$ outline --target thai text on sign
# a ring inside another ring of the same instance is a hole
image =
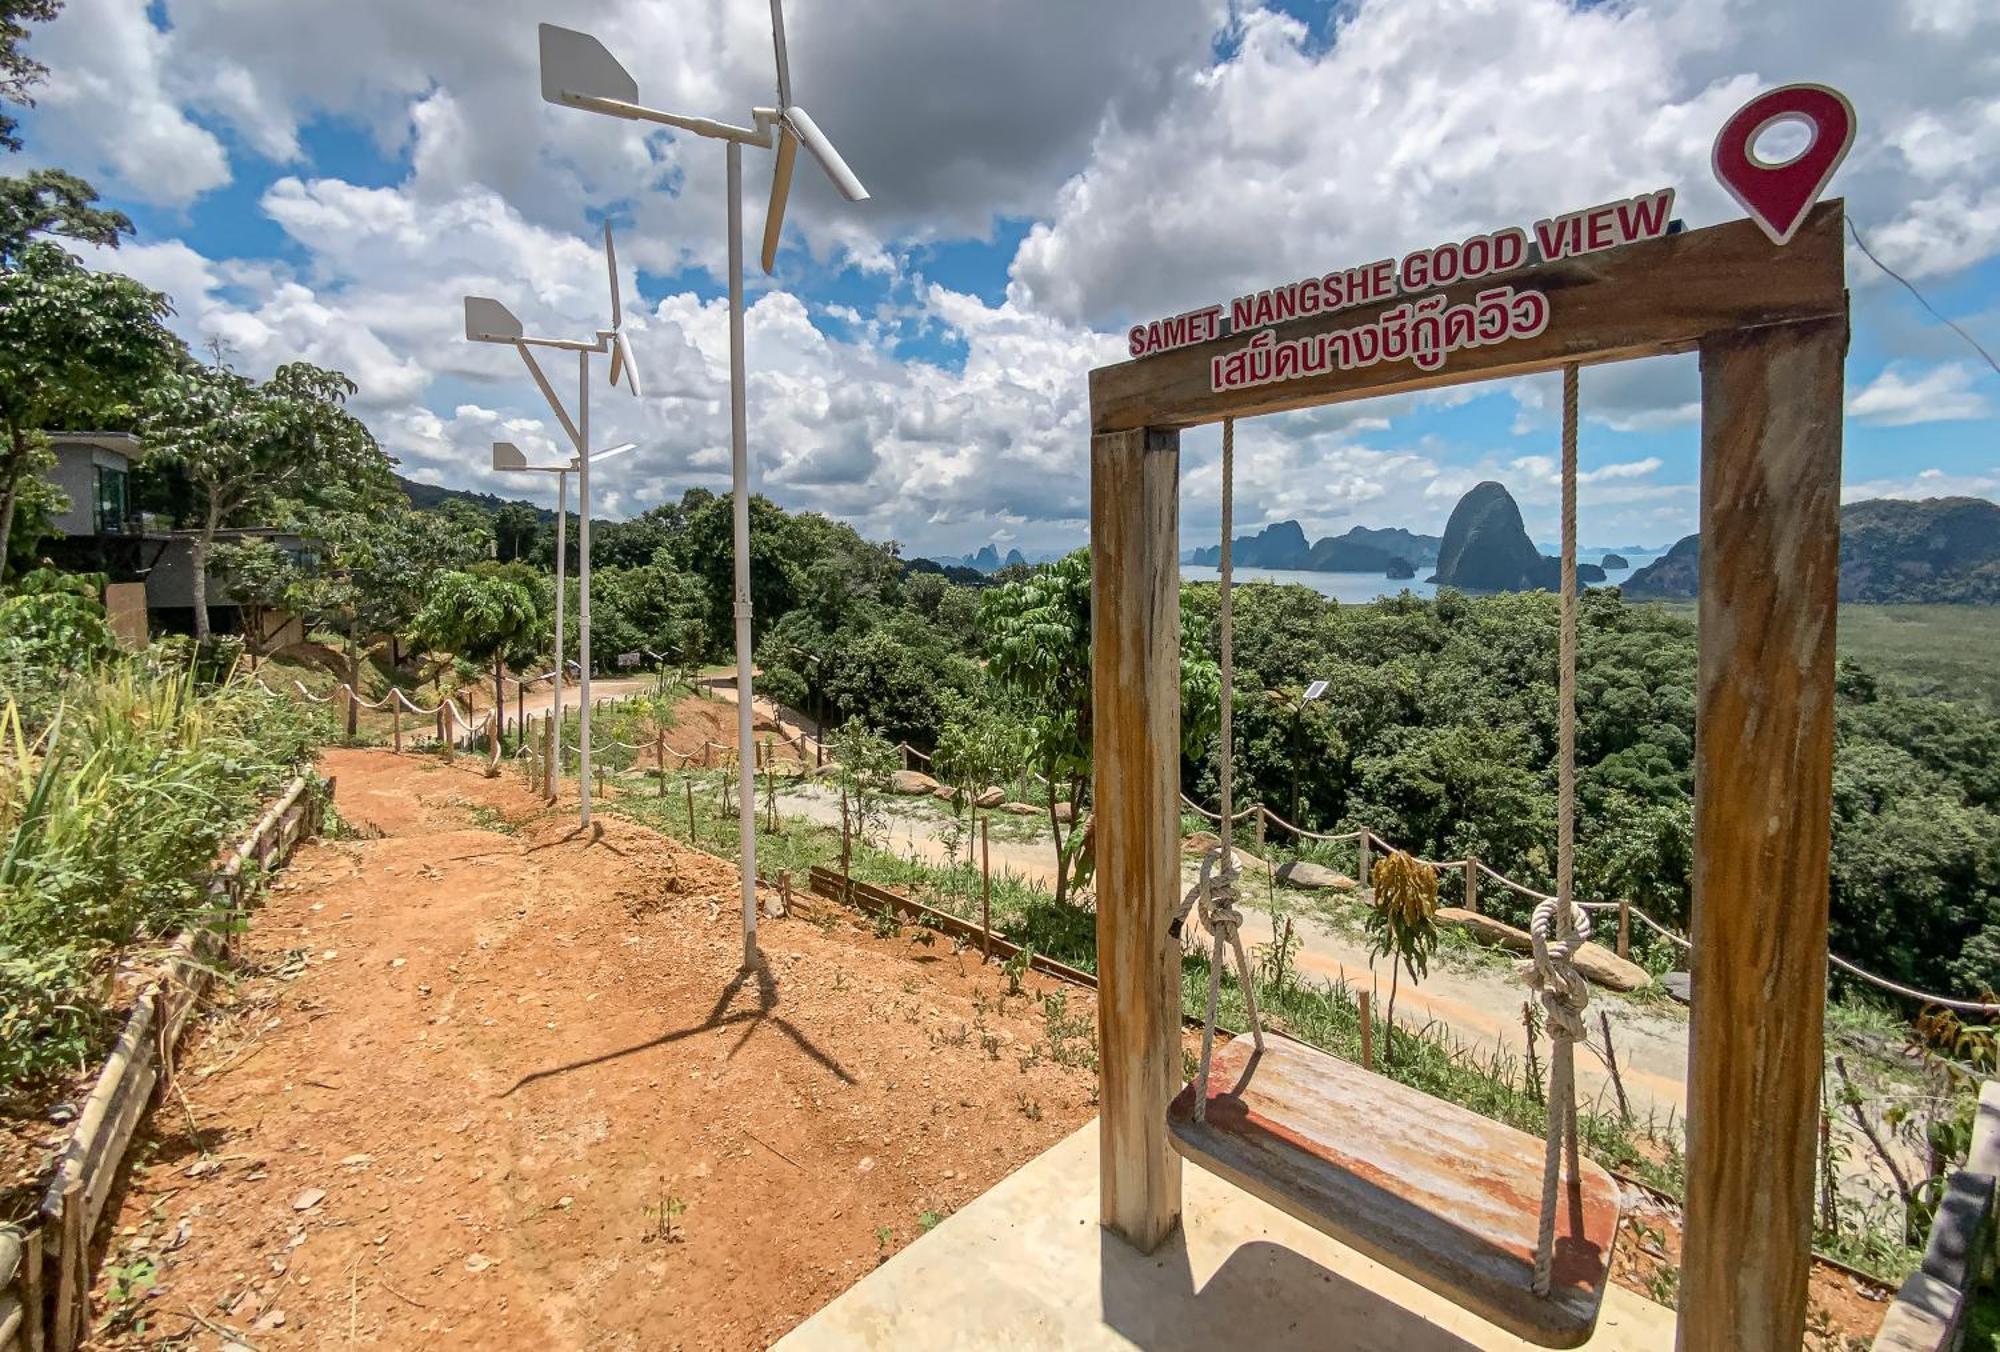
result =
[[[1660,237],[1669,232],[1675,190],[1668,188],[1537,221],[1531,228],[1514,226],[1359,266],[1312,276],[1160,320],[1133,326],[1128,333],[1128,353],[1136,359],[1262,329],[1242,346],[1211,358],[1211,387],[1217,392],[1407,359],[1426,372],[1441,369],[1450,353],[1545,332],[1551,318],[1550,299],[1539,291],[1496,284],[1452,305],[1441,294],[1393,307],[1352,328],[1281,341],[1270,330],[1273,325],[1500,276],[1537,261],[1559,261]]]

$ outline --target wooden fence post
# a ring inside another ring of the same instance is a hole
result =
[[[1693,897],[1692,1007],[1689,1070],[1686,1204],[1678,1345],[1683,1352],[1772,1352],[1800,1347],[1806,1324],[1826,983],[1843,384],[1848,328],[1845,313],[1831,319],[1771,326],[1702,341],[1702,427]],[[1836,290],[1841,261],[1836,220],[1825,262]]]
[[[655,744],[656,758],[656,766],[658,774],[659,796],[665,797],[665,785],[666,758],[664,731],[656,730]]]
[[[1474,914],[1478,913],[1479,867],[1476,857],[1469,857],[1465,863],[1464,882],[1465,908]]]
[[[990,813],[980,822],[982,891],[982,961],[990,963],[992,934],[990,912],[991,890],[990,857]]]
[[[1618,904],[1617,956],[1622,959],[1629,959],[1630,920],[1630,901],[1621,899]]]
[[[392,715],[392,732],[394,753],[401,755],[402,750],[401,715],[401,701],[393,689],[390,696],[390,707]]]
[[[1370,993],[1366,991],[1359,991],[1356,996],[1360,1033],[1360,1049],[1361,1063],[1364,1070],[1372,1071],[1374,1067],[1372,1014]]]
[[[683,782],[686,795],[686,806],[690,844],[694,843],[696,836],[696,823],[691,779],[684,778]]]
[[[1359,828],[1357,843],[1357,892],[1363,892],[1371,889],[1371,841],[1369,829],[1364,826]]]
[[[1091,451],[1092,680],[1098,894],[1100,1097],[1100,1221],[1143,1252],[1154,1252],[1180,1224],[1181,1162],[1169,1144],[1164,1110],[1182,1080],[1180,971],[1166,932],[1180,890],[1178,784],[1180,764],[1178,503],[1179,433],[1170,430],[1146,429],[1094,436]]]

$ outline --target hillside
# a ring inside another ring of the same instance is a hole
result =
[[[554,511],[521,499],[504,499],[495,495],[427,484],[396,474],[395,481],[415,508],[435,511],[448,501],[462,502],[489,514],[495,514],[504,506],[515,505],[530,508],[541,521],[552,522],[555,517]]]
[[[1875,499],[1848,504],[1841,510],[1840,599],[1849,603],[1894,603],[2000,604],[2000,505],[1980,498],[1958,497],[1914,501]],[[1632,575],[1625,584],[1626,594],[1639,599],[1689,599],[1698,593],[1699,536],[1690,535],[1678,542],[1668,554]]]
[[[1252,536],[1236,536],[1232,543],[1232,562],[1237,566],[1306,571],[1361,572],[1404,575],[1397,566],[1399,562],[1407,568],[1434,564],[1441,541],[1436,537],[1419,535],[1399,528],[1377,529],[1356,526],[1340,536],[1329,536],[1309,544],[1300,522],[1293,520],[1271,524]],[[1220,545],[1190,550],[1186,561],[1196,566],[1219,567]]]
[[[1558,560],[1542,555],[1527,534],[1517,503],[1503,485],[1493,480],[1474,485],[1459,501],[1448,520],[1432,582],[1461,589],[1486,592],[1556,589],[1561,585]],[[1576,575],[1580,583],[1602,582],[1606,577],[1600,566],[1579,562]]]

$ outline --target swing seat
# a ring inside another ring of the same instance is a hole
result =
[[[1587,1159],[1559,1202],[1551,1290],[1546,1299],[1533,1293],[1532,1280],[1544,1174],[1544,1141],[1290,1039],[1267,1033],[1262,1054],[1245,1033],[1215,1051],[1206,1118],[1194,1117],[1199,1082],[1188,1083],[1168,1109],[1169,1138],[1181,1156],[1520,1338],[1548,1347],[1581,1346],[1595,1328],[1619,1220],[1618,1190],[1605,1170]]]

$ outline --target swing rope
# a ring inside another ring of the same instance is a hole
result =
[[[1196,1121],[1205,1120],[1225,943],[1233,952],[1255,1046],[1260,1052],[1264,1045],[1254,983],[1240,933],[1242,917],[1236,903],[1237,868],[1233,850],[1232,786],[1233,768],[1233,670],[1232,559],[1234,418],[1223,422],[1221,470],[1221,533],[1219,571],[1220,714],[1217,755],[1221,819],[1219,844],[1203,853],[1197,884],[1186,893],[1168,930],[1177,946],[1191,910],[1212,937],[1206,1012],[1194,1110]]]
[[[1574,1083],[1574,1047],[1587,1036],[1583,1016],[1590,987],[1574,966],[1574,955],[1590,935],[1589,915],[1573,902],[1577,643],[1576,520],[1577,503],[1578,367],[1571,363],[1563,368],[1560,575],[1557,896],[1538,902],[1531,919],[1532,958],[1520,965],[1523,978],[1541,1002],[1552,1044],[1543,1189],[1533,1283],[1536,1295],[1550,1294],[1557,1213],[1565,1161],[1572,1188],[1581,1178]],[[1579,1216],[1572,1227],[1582,1229]]]

